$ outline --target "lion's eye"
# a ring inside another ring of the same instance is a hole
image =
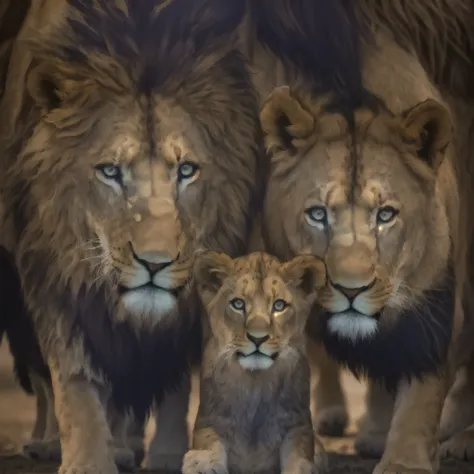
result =
[[[398,212],[399,211],[390,206],[387,206],[380,208],[377,213],[377,224],[385,224],[390,222],[397,216]]]
[[[238,311],[244,311],[245,309],[245,303],[243,299],[239,298],[235,298],[230,301],[231,306]]]
[[[322,206],[315,206],[310,208],[309,208],[305,211],[308,222],[313,225],[316,224],[326,224],[327,222],[327,213],[326,209]]]
[[[113,179],[117,181],[120,181],[122,177],[122,172],[120,166],[110,163],[104,163],[106,164],[97,165],[96,168],[106,179]]]
[[[288,303],[282,299],[278,299],[273,303],[272,310],[274,312],[282,312],[288,305]]]
[[[187,161],[188,162],[184,162],[179,166],[178,171],[178,181],[180,181],[194,177],[199,170],[199,166],[197,164]]]

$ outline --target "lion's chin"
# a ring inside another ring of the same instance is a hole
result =
[[[136,318],[150,322],[158,322],[175,311],[177,304],[177,299],[175,295],[166,290],[155,287],[140,287],[136,289],[132,289],[122,292],[121,299],[123,305],[127,312]]]
[[[329,316],[327,323],[328,332],[340,338],[349,340],[355,344],[365,339],[368,339],[372,337],[377,333],[379,326],[378,320],[374,317],[367,316],[354,311],[347,311],[342,313],[335,313]]]
[[[270,357],[259,352],[255,352],[247,356],[243,355],[237,355],[238,361],[242,368],[246,370],[252,371],[261,370],[266,370],[270,368],[274,363],[276,357]]]

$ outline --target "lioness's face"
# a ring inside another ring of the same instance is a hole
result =
[[[320,292],[319,301],[328,315],[327,328],[331,333],[353,341],[374,335],[381,323],[391,321],[433,282],[445,267],[450,244],[446,210],[437,190],[435,178],[447,144],[446,134],[450,124],[445,111],[440,105],[428,102],[414,108],[402,117],[394,117],[387,113],[374,114],[367,110],[356,113],[355,132],[351,132],[344,117],[334,114],[309,112],[311,107],[291,108],[288,130],[306,130],[307,136],[298,135],[288,148],[275,141],[269,109],[278,98],[273,97],[262,117],[274,150],[273,167],[266,200],[266,217],[267,236],[279,252],[310,253],[326,259],[329,285]],[[278,233],[283,234],[287,247],[278,242]],[[284,102],[296,100],[286,92]],[[281,102],[278,107],[272,106],[282,114]],[[424,132],[431,134],[424,142]]]
[[[286,263],[281,263],[275,258],[263,253],[255,253],[233,260],[226,255],[212,252],[208,252],[198,257],[195,268],[195,273],[200,295],[208,313],[213,341],[217,346],[218,358],[227,363],[238,363],[245,370],[264,370],[270,368],[275,362],[282,363],[295,358],[296,353],[300,355],[304,347],[304,330],[308,315],[318,291],[325,284],[326,272],[324,264],[321,260],[311,256],[297,257]]]

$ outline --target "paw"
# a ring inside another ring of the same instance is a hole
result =
[[[220,459],[216,459],[215,454],[209,450],[191,450],[187,452],[184,458],[182,469],[182,474],[228,474],[227,466],[222,463]]]
[[[452,458],[457,459],[463,461],[470,461],[474,460],[474,432],[470,431],[465,431],[467,432],[462,432],[454,436],[450,439],[444,442],[441,446],[440,453],[442,458]]]
[[[115,464],[113,463],[101,466],[95,464],[91,464],[83,463],[85,464],[80,464],[76,462],[68,466],[61,465],[59,469],[58,474],[119,474],[118,470]]]
[[[348,416],[346,408],[344,405],[336,405],[319,409],[316,413],[314,424],[314,428],[316,433],[323,436],[338,437],[342,437],[348,424]]]
[[[363,458],[376,459],[380,459],[384,453],[386,442],[386,433],[375,431],[369,431],[361,430],[357,435],[355,440],[354,447],[356,452]]]
[[[405,462],[396,460],[392,461],[394,462],[382,460],[379,464],[377,464],[372,474],[436,474],[437,470],[432,467],[429,463],[425,463],[421,464],[418,462],[413,463],[409,461]]]
[[[23,446],[23,454],[28,458],[36,461],[57,462],[61,462],[61,449],[60,442],[59,438],[54,438],[47,440],[39,440],[31,441]]]
[[[127,470],[131,470],[136,467],[135,454],[132,450],[126,447],[115,447],[113,452],[116,465],[121,469]]]
[[[282,474],[324,474],[326,471],[316,464],[306,459],[300,459],[293,463],[284,470]]]

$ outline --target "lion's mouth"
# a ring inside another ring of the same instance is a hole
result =
[[[270,355],[265,354],[258,350],[256,350],[248,354],[246,354],[240,351],[237,351],[236,356],[239,358],[257,357],[261,357],[270,359],[273,361],[275,361],[280,353],[277,352]]]
[[[119,294],[123,295],[127,293],[138,291],[155,291],[166,292],[172,295],[176,298],[180,297],[179,296],[189,283],[191,279],[188,279],[181,285],[175,288],[169,289],[171,288],[165,288],[161,286],[156,285],[152,282],[147,283],[139,286],[133,287],[128,287],[123,285],[119,285],[118,290]]]

